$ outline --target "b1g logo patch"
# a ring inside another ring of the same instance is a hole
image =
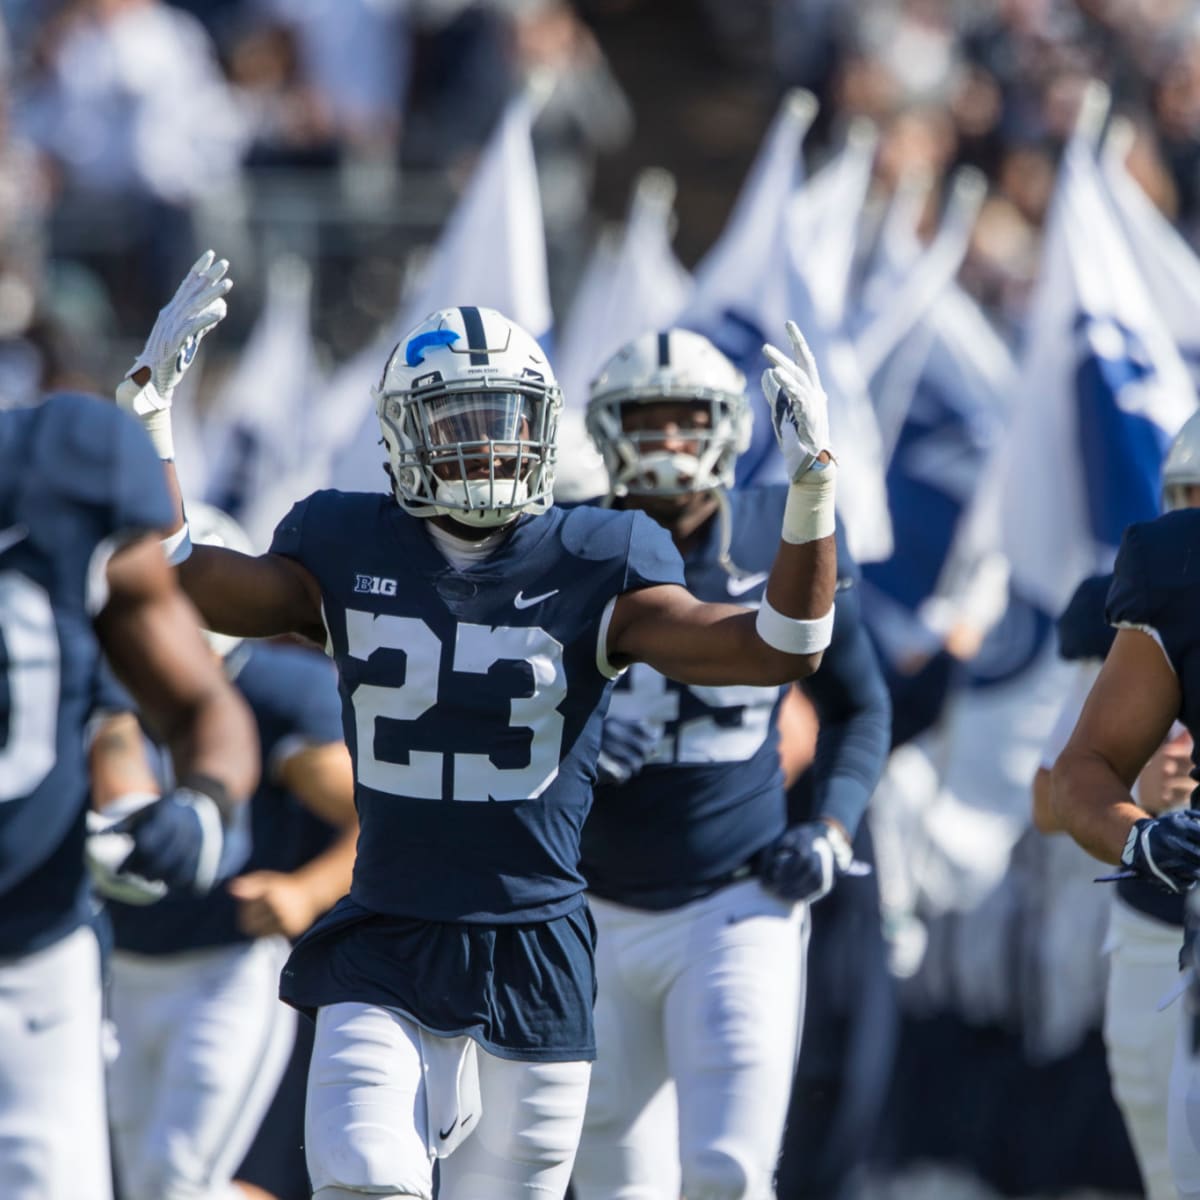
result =
[[[354,592],[360,594],[369,594],[393,597],[397,594],[397,583],[395,579],[358,574],[356,578]]]

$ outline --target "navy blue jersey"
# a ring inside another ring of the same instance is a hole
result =
[[[335,830],[303,806],[282,786],[277,770],[288,755],[308,745],[320,745],[342,741],[341,713],[335,673],[330,663],[312,651],[264,643],[250,643],[231,654],[232,680],[251,708],[257,726],[263,770],[259,786],[249,802],[247,856],[238,874],[261,870],[292,872],[329,846]],[[221,887],[203,898],[182,893],[171,894],[150,907],[108,902],[117,948],[144,954],[160,955],[250,940],[237,926],[237,902]]]
[[[458,571],[438,551],[422,521],[404,512],[390,496],[320,492],[295,506],[277,529],[271,550],[302,563],[320,584],[329,650],[338,665],[346,740],[353,756],[361,831],[351,897],[369,912],[443,922],[512,923],[554,919],[580,905],[583,880],[578,869],[580,830],[591,802],[601,725],[613,679],[602,645],[607,613],[618,594],[643,586],[683,581],[679,556],[665,531],[644,515],[582,508],[523,519],[487,560]]]
[[[1117,558],[1107,602],[1107,618],[1112,625],[1141,627],[1152,634],[1162,647],[1178,679],[1182,695],[1182,707],[1177,717],[1196,741],[1200,731],[1200,625],[1197,621],[1200,605],[1200,510],[1191,509],[1168,513],[1151,522],[1132,525],[1125,532]],[[1134,880],[1119,881],[1119,892],[1130,904],[1163,920],[1182,925],[1182,898],[1161,894]],[[1192,778],[1200,777],[1197,765],[1200,746],[1194,746]],[[1196,808],[1196,795],[1193,791],[1192,806]]]
[[[583,868],[591,892],[616,902],[645,909],[670,909],[702,896],[752,868],[753,857],[782,832],[787,820],[775,717],[785,689],[774,687],[703,687],[672,682],[645,664],[635,664],[615,686],[611,713],[663,730],[661,738],[641,771],[624,784],[600,786],[583,837]],[[720,565],[721,521],[714,516],[684,559],[688,587],[700,600],[757,605],[777,550],[787,489],[784,485],[740,489],[729,495],[732,556],[742,574],[735,578]],[[857,696],[861,681],[838,679],[822,693],[828,728],[825,770],[819,773],[817,812],[838,817],[854,828],[878,776],[878,768],[861,789],[850,778],[859,774],[855,765],[842,774],[847,742],[834,734],[841,729],[847,693]],[[839,595],[833,645],[844,644],[843,657],[865,686],[876,682],[880,711],[877,760],[880,768],[887,749],[886,690],[850,597],[858,572],[839,535]],[[828,651],[821,669],[805,686],[816,683],[832,666]],[[866,661],[856,652],[865,647]]]
[[[89,795],[84,728],[94,701],[99,651],[90,621],[105,602],[104,569],[108,552],[127,537],[171,524],[172,510],[155,450],[136,422],[105,402],[85,396],[55,395],[36,408],[0,411],[0,957],[36,950],[71,930],[88,916],[83,850],[85,814]]]
[[[1067,661],[1086,659],[1105,659],[1115,637],[1115,631],[1105,617],[1106,599],[1114,576],[1110,574],[1087,577],[1078,586],[1057,622],[1060,656]]]

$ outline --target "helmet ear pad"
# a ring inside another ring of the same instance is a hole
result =
[[[437,310],[396,345],[374,392],[395,498],[404,509],[417,516],[445,515],[471,527],[501,526],[525,512],[543,512],[553,501],[556,432],[563,399],[548,361],[534,337],[498,312],[487,308],[463,307]]]
[[[742,374],[707,338],[690,330],[672,329],[664,332],[643,334],[625,345],[604,364],[591,386],[586,419],[587,428],[604,459],[613,495],[673,496],[732,487],[737,457],[749,447],[753,418]],[[627,407],[654,404],[678,400],[707,407],[707,422],[687,431],[688,451],[663,449],[661,431],[627,429]]]

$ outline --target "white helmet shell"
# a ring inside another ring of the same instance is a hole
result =
[[[212,505],[197,501],[190,501],[186,505],[190,541],[195,544],[222,547],[253,556],[256,552],[246,532],[237,521],[222,510]],[[202,634],[212,650],[224,660],[242,643],[243,638],[202,629]]]
[[[447,515],[466,525],[501,526],[525,512],[542,512],[552,504],[557,428],[563,398],[545,354],[531,335],[494,309],[464,306],[437,310],[406,335],[393,350],[374,395],[390,464],[394,492],[399,505],[416,516]]]
[[[743,375],[708,339],[693,331],[676,328],[661,332],[648,332],[628,342],[607,361],[591,385],[586,426],[604,458],[612,494],[671,496],[731,487],[736,459],[749,445],[752,418]],[[661,434],[652,430],[633,432],[625,430],[622,415],[627,406],[657,403],[664,401],[685,401],[709,404],[708,427],[687,431],[687,440],[697,446],[695,453],[682,453],[661,449]]]
[[[1200,412],[1195,412],[1182,426],[1169,447],[1162,469],[1162,502],[1164,511],[1170,511],[1185,506],[1182,489],[1189,485],[1200,485]]]

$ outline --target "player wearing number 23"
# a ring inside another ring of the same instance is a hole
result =
[[[777,683],[811,673],[829,639],[836,574],[825,397],[806,358],[798,366],[779,354],[778,425],[795,482],[763,616],[729,605],[702,605],[685,590],[680,560],[664,530],[640,514],[554,508],[552,492],[560,392],[538,343],[496,311],[465,306],[433,313],[395,346],[375,390],[393,494],[320,492],[297,504],[277,529],[270,553],[256,558],[201,546],[188,556],[186,526],[172,537],[184,586],[213,630],[251,636],[296,632],[324,644],[338,666],[346,738],[354,759],[361,832],[351,893],[298,944],[282,977],[283,998],[318,1015],[307,1094],[306,1155],[318,1200],[432,1196],[432,1159],[440,1158],[440,1200],[563,1195],[578,1141],[594,1044],[592,934],[578,868],[580,831],[589,806],[604,712],[615,675],[637,659],[695,683]],[[146,419],[169,458],[165,396],[190,356],[177,352],[223,316],[224,264],[204,257],[162,315],[118,399]]]

